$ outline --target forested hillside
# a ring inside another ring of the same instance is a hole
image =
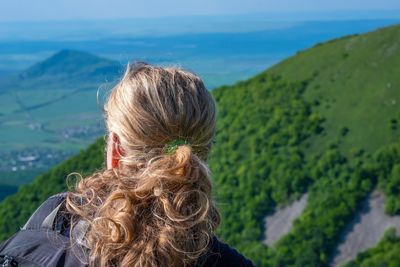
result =
[[[213,90],[218,109],[218,130],[210,161],[215,187],[215,195],[223,216],[218,235],[224,240],[252,259],[257,266],[329,266],[341,234],[362,203],[374,189],[382,190],[387,196],[386,211],[391,214],[400,214],[400,143],[399,136],[400,66],[400,26],[394,26],[363,35],[347,37],[320,44],[291,58],[248,80]],[[102,166],[104,149],[100,140],[86,150],[35,179],[34,183],[22,187],[19,192],[0,203],[0,213],[1,239],[6,238],[20,227],[35,208],[49,195],[67,189],[66,176],[73,171],[87,173]],[[309,196],[306,208],[294,224],[293,229],[272,247],[266,247],[261,241],[265,232],[263,218],[277,207],[295,200],[307,192]],[[363,254],[348,266],[375,266],[368,263],[383,261],[389,265],[396,262],[396,251],[400,251],[400,240],[392,233],[388,232],[383,240],[374,248]]]

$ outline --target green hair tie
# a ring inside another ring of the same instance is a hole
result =
[[[173,154],[180,145],[186,145],[190,144],[185,140],[181,139],[175,139],[167,143],[165,149],[167,154]]]

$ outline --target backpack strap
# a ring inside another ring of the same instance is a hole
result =
[[[22,230],[33,229],[39,229],[44,228],[53,230],[53,225],[56,218],[58,212],[63,204],[68,193],[64,192],[52,196],[42,203],[39,207],[31,216],[28,220],[26,224],[21,228]]]
[[[53,210],[43,221],[41,227],[41,228],[46,229],[53,230],[53,226],[58,213],[58,212],[63,204],[65,202],[62,202],[55,208]],[[60,231],[59,227],[59,223],[57,223],[56,227],[56,231],[58,232]]]
[[[65,192],[50,197],[45,201],[42,204],[31,216],[25,225],[20,230],[35,229],[44,229],[53,230],[58,233],[62,233],[64,220],[69,219],[62,216],[58,216],[60,210],[65,202],[65,199],[68,193],[69,192]],[[86,243],[85,236],[88,230],[89,226],[88,222],[83,220],[79,220],[72,229],[68,225],[68,230],[72,231],[71,233],[74,238],[78,243],[84,247],[89,248],[88,244]]]

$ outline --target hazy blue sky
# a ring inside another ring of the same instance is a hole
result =
[[[180,16],[207,15],[224,15],[258,13],[295,12],[295,13],[319,11],[325,12],[348,11],[364,11],[363,16],[373,17],[375,11],[380,10],[380,11],[400,10],[400,0],[294,0],[182,0],[147,0],[143,1],[139,0],[0,0],[0,21],[63,20],[90,19],[111,19],[145,17]]]

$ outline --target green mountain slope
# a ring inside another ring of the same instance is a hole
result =
[[[399,134],[400,112],[400,27],[394,26],[363,35],[358,35],[337,39],[324,44],[317,45],[313,48],[299,53],[294,57],[290,58],[268,70],[268,73],[277,73],[287,80],[292,81],[302,80],[306,77],[313,78],[305,95],[306,100],[322,103],[316,109],[326,120],[324,127],[327,133],[320,139],[312,141],[312,149],[321,150],[326,148],[326,144],[341,132],[346,133],[346,138],[342,139],[340,146],[345,151],[355,148],[361,148],[371,152],[375,151],[382,146],[394,141]]]
[[[398,114],[394,104],[383,109],[386,97],[379,102],[377,97],[386,91],[388,81],[397,87],[398,75],[390,68],[398,68],[400,49],[392,48],[391,57],[385,58],[385,64],[380,65],[382,76],[374,75],[365,63],[381,57],[387,47],[397,47],[400,36],[400,25],[359,36],[347,37],[320,45],[301,53],[246,81],[218,88],[213,91],[218,107],[218,119],[216,143],[210,158],[210,163],[216,190],[216,198],[223,215],[221,228],[218,233],[224,240],[252,259],[257,266],[329,266],[333,253],[346,226],[352,219],[363,201],[376,186],[387,195],[387,212],[394,214],[400,213],[400,141],[396,136]],[[0,214],[1,238],[5,238],[22,226],[29,215],[46,197],[67,188],[65,178],[68,173],[76,171],[87,173],[103,165],[103,143],[99,140],[87,150],[54,168],[0,203]],[[307,206],[302,214],[295,222],[292,230],[273,247],[268,247],[262,244],[264,229],[263,218],[275,208],[296,199],[307,191],[309,195]],[[392,253],[400,244],[399,240],[391,237],[390,242],[383,240],[372,253],[379,251],[379,257],[385,257],[385,253]],[[345,57],[343,51],[350,43],[354,45]],[[394,97],[400,92],[395,90],[388,98]],[[386,84],[386,87],[373,87],[374,84]],[[376,135],[368,128],[381,132]]]

